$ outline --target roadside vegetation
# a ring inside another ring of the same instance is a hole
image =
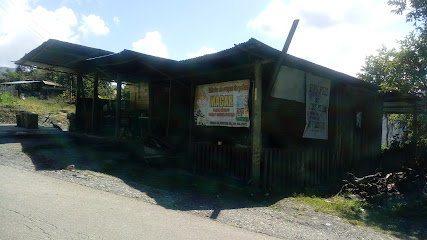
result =
[[[332,197],[322,198],[317,196],[305,195],[294,196],[293,199],[311,205],[315,210],[336,215],[345,219],[354,224],[370,226],[393,234],[403,238],[413,238],[426,239],[427,218],[427,113],[425,108],[417,110],[417,114],[390,114],[386,116],[388,120],[387,128],[394,124],[402,133],[391,141],[387,138],[387,144],[382,147],[381,161],[382,165],[375,174],[358,178],[354,176],[344,180],[341,190]],[[371,83],[378,85],[383,93],[398,93],[404,95],[409,94],[417,96],[425,100],[427,88],[427,5],[425,0],[389,0],[388,4],[393,8],[392,14],[405,15],[407,22],[412,22],[414,29],[405,38],[397,42],[399,47],[389,49],[384,46],[375,53],[366,57],[365,63],[357,77]]]
[[[396,199],[386,200],[379,202],[369,202],[363,199],[358,198],[355,196],[335,196],[327,198],[312,196],[297,195],[288,198],[311,206],[316,211],[334,215],[344,219],[350,223],[355,225],[371,227],[381,232],[397,236],[402,238],[425,239],[426,235],[425,217],[427,213],[427,208],[419,201],[408,201]]]
[[[41,100],[34,97],[30,97],[25,99],[21,99],[17,97],[13,96],[8,93],[3,93],[5,94],[0,94],[0,123],[7,124],[16,124],[16,114],[22,111],[36,112],[39,116],[39,125],[44,126],[48,126],[52,127],[52,123],[56,124],[64,130],[68,128],[68,124],[67,113],[75,113],[75,108],[74,104],[70,104],[65,101],[61,95],[56,97],[45,100]]]

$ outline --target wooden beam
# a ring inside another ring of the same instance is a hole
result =
[[[171,100],[172,84],[172,80],[169,80],[168,98],[168,107],[167,122],[166,133],[166,137],[169,137],[170,119],[171,105]]]
[[[98,124],[98,117],[97,112],[98,112],[97,108],[98,102],[98,89],[99,75],[97,72],[95,75],[93,87],[93,91],[92,106],[92,131],[95,132],[96,132]]]
[[[196,172],[196,165],[194,160],[193,151],[194,153],[193,146],[193,131],[194,117],[195,91],[195,85],[193,80],[189,80],[191,81],[190,85],[189,106],[188,121],[188,156],[189,162],[191,165],[191,169],[193,174],[197,173]]]
[[[295,18],[292,25],[289,33],[286,40],[280,57],[278,61],[275,66],[272,77],[266,92],[267,96],[264,98],[266,99],[270,98],[271,94],[273,88],[280,70],[280,69],[288,50],[294,34],[296,30],[299,20]]]
[[[117,79],[116,81],[117,85],[116,92],[117,90],[116,99],[116,108],[115,125],[115,137],[118,138],[119,136],[120,125],[121,109],[121,87],[123,78],[124,77],[120,74],[117,75]]]
[[[77,87],[76,106],[76,119],[77,129],[82,129],[82,118],[83,120],[82,113],[82,93],[81,95],[82,89],[81,90],[82,85],[82,81],[83,81],[82,75],[78,74],[76,78],[77,78],[76,82]]]
[[[148,133],[146,134],[150,135],[152,133],[153,119],[153,105],[154,99],[153,88],[153,84],[150,80],[150,82],[148,82],[149,90],[149,106],[148,113],[149,117],[148,122]]]
[[[82,76],[82,81],[79,82],[81,86],[80,85],[80,90],[82,101],[83,111],[86,112],[88,111],[86,104],[85,98],[86,100],[84,89],[85,89],[84,87],[83,78]]]
[[[73,86],[74,78],[72,77],[70,81],[70,95],[69,102],[71,105],[72,101],[73,91]]]
[[[254,187],[260,187],[260,166],[262,155],[262,133],[261,129],[262,105],[262,66],[260,62],[256,62],[254,68],[254,81],[252,95],[252,118],[251,122],[252,148],[252,158],[251,185]]]

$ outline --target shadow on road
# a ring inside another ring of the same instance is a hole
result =
[[[3,133],[0,125],[0,144],[11,143],[21,143],[22,151],[29,156],[36,170],[58,170],[65,169],[71,165],[80,170],[89,170],[110,175],[119,178],[129,186],[148,195],[155,200],[157,204],[169,209],[184,211],[199,210],[209,210],[211,219],[215,219],[219,216],[222,210],[230,209],[247,208],[270,206],[279,200],[289,196],[294,193],[265,194],[265,192],[257,191],[235,183],[231,184],[220,178],[197,176],[184,169],[171,168],[166,166],[174,166],[174,160],[163,159],[161,164],[145,161],[143,151],[141,151],[142,145],[111,141],[70,135],[65,133],[53,134],[35,134],[9,136]],[[398,230],[406,223],[376,222],[376,216],[367,216],[367,225],[378,226],[384,230]],[[397,237],[408,238],[404,229],[401,234],[397,233]],[[418,230],[408,226],[407,230],[413,232]],[[324,197],[331,196],[326,190]],[[319,190],[315,193],[319,197]]]
[[[197,176],[184,169],[178,169],[170,167],[175,165],[176,158],[170,159],[159,159],[148,163],[143,157],[142,145],[117,142],[101,139],[95,139],[72,135],[65,133],[57,134],[33,134],[9,136],[0,136],[0,144],[11,143],[20,143],[22,147],[22,152],[29,156],[36,170],[60,170],[74,164],[75,169],[86,170],[103,173],[120,178],[130,187],[145,193],[159,204],[165,208],[184,211],[195,210],[211,210],[210,218],[216,219],[222,210],[227,209],[243,208],[272,205],[275,199],[265,197],[259,192],[255,193],[250,189],[235,183],[231,184],[223,179],[219,178]]]

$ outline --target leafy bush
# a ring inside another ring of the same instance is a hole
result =
[[[0,94],[0,105],[9,107],[13,106],[17,104],[18,100],[17,98],[13,96],[8,93],[2,93],[4,94]]]

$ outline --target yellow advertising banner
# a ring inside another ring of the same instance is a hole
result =
[[[140,82],[142,83],[137,83],[130,85],[129,89],[130,95],[130,104],[132,109],[144,110],[148,110],[149,108],[149,84],[145,82]]]
[[[249,127],[250,125],[248,100],[249,96],[250,80],[236,80],[238,81],[233,81],[210,84],[196,86],[195,96],[194,117],[196,125],[203,126],[215,126],[238,127]]]

